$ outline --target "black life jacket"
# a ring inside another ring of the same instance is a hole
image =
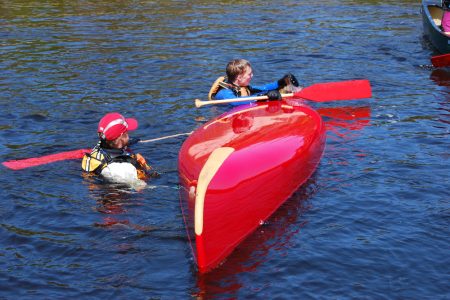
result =
[[[100,175],[102,171],[108,164],[115,163],[130,163],[136,168],[137,172],[137,177],[140,179],[145,179],[149,176],[154,177],[156,172],[151,173],[149,172],[152,168],[148,165],[142,155],[138,154],[134,154],[130,152],[127,148],[121,149],[110,149],[104,148],[104,144],[100,140],[99,143],[92,149],[91,153],[86,153],[83,158],[82,163],[82,169],[87,172],[91,172],[95,174]]]

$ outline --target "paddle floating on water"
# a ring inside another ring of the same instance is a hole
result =
[[[33,167],[41,165],[55,162],[65,160],[81,159],[85,153],[89,153],[92,149],[80,149],[76,150],[73,150],[39,157],[8,161],[1,163],[6,167],[13,170],[18,170],[26,168]],[[185,135],[189,135],[193,132],[175,134],[147,140],[140,140],[139,143],[143,143],[154,142],[161,140],[172,138]]]
[[[443,67],[450,66],[450,54],[442,54],[444,55],[440,55],[432,57],[431,58],[432,65],[435,67]]]
[[[31,167],[38,166],[44,164],[55,162],[63,160],[79,159],[83,157],[85,153],[91,152],[91,149],[77,149],[79,150],[73,150],[39,157],[17,160],[12,160],[1,163],[6,167],[13,170],[18,170]]]
[[[316,102],[322,102],[359,99],[364,98],[369,98],[372,96],[370,82],[364,79],[365,80],[353,80],[337,82],[321,83],[316,84],[306,87],[295,93],[281,94],[282,98],[290,97],[299,98]],[[206,105],[220,104],[253,101],[267,100],[268,96],[255,96],[253,97],[245,97],[229,99],[203,101],[199,99],[194,100],[196,107],[200,107]]]

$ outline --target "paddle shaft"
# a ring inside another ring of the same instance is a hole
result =
[[[443,67],[450,66],[450,54],[445,54],[441,55],[435,56],[431,58],[432,65],[435,67]]]
[[[253,101],[268,100],[268,96],[252,96],[250,97],[246,97],[227,99],[217,100],[213,100],[203,101],[199,99],[195,99],[195,106],[198,108],[205,105],[222,104],[231,103],[242,102]],[[288,94],[281,94],[282,99],[283,98],[288,97],[292,97],[294,96],[293,92]]]
[[[79,149],[53,154],[47,155],[39,157],[8,161],[1,163],[6,167],[13,170],[18,170],[50,163],[64,160],[77,159],[81,159],[86,153],[90,153],[91,149]],[[141,143],[155,142],[158,141],[185,135],[189,135],[193,132],[189,132],[185,133],[181,133],[152,139],[139,141]]]

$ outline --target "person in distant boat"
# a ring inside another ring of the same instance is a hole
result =
[[[450,0],[443,0],[442,3],[442,7],[444,11],[441,23],[442,29],[442,30],[446,35],[450,35]]]
[[[132,131],[138,129],[138,123],[136,119],[132,118],[125,118],[119,113],[113,112],[105,115],[100,121],[98,125],[98,131],[99,141],[90,153],[86,153],[82,160],[82,169],[87,172],[102,176],[109,181],[120,183],[130,183],[134,181],[143,180],[153,177],[158,176],[158,173],[152,170],[142,155],[133,153],[128,146],[137,142],[140,140],[130,141],[128,131]]]
[[[209,100],[217,100],[241,97],[267,95],[270,100],[280,100],[281,96],[280,91],[288,92],[299,91],[299,84],[295,76],[289,73],[279,80],[262,86],[251,86],[250,83],[253,77],[253,71],[250,62],[244,59],[234,59],[229,62],[226,67],[226,76],[219,77],[213,84],[208,95]],[[254,102],[250,101],[248,102],[243,102],[229,103],[233,105],[239,105]]]

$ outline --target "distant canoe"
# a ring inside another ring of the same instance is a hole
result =
[[[422,13],[423,27],[425,36],[426,36],[437,50],[442,53],[450,53],[450,37],[443,33],[441,29],[441,24],[442,18],[444,11],[441,6],[435,4],[435,2],[423,0],[422,2],[421,15]]]

